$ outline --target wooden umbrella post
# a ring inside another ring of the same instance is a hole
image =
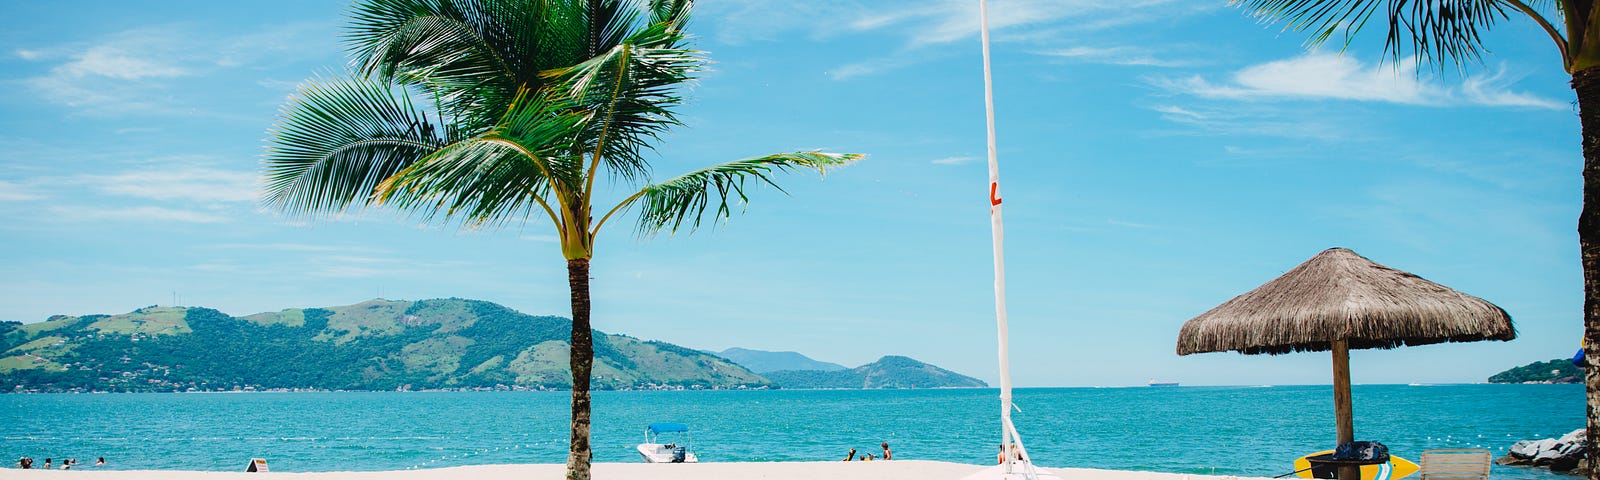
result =
[[[1353,410],[1351,392],[1348,342],[1344,338],[1332,341],[1333,379],[1333,387],[1338,445],[1354,441],[1353,426]],[[1339,466],[1338,471],[1338,480],[1360,480],[1359,466]]]

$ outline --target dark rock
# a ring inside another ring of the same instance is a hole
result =
[[[1530,465],[1531,463],[1530,459],[1526,458],[1520,458],[1511,453],[1494,460],[1495,464],[1506,466],[1521,466]]]
[[[1495,460],[1496,464],[1510,466],[1533,466],[1548,467],[1554,472],[1588,472],[1588,464],[1585,458],[1587,450],[1586,439],[1583,429],[1578,429],[1559,438],[1549,438],[1538,440],[1525,440],[1514,443],[1506,455]]]
[[[1550,470],[1554,472],[1565,472],[1570,471],[1577,467],[1580,462],[1580,457],[1572,456],[1562,456],[1554,459],[1550,461],[1549,466]]]

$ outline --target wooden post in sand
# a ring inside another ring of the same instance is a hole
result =
[[[1348,341],[1344,339],[1332,341],[1333,379],[1334,399],[1336,418],[1337,445],[1342,445],[1353,441],[1353,410],[1351,394]],[[1338,480],[1360,480],[1359,466],[1338,466]]]

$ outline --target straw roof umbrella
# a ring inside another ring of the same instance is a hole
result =
[[[1179,355],[1232,350],[1248,354],[1280,354],[1298,351],[1332,351],[1338,442],[1342,444],[1354,440],[1350,391],[1348,350],[1352,348],[1391,348],[1407,345],[1513,339],[1516,335],[1508,314],[1498,306],[1414,275],[1378,264],[1347,249],[1331,247],[1279,277],[1226,302],[1186,322],[1180,330],[1176,349]],[[1340,478],[1354,478],[1355,471],[1353,467],[1341,470]]]

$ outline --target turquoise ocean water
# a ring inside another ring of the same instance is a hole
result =
[[[102,456],[116,469],[242,470],[250,457],[265,457],[273,471],[391,470],[484,464],[565,462],[568,392],[376,392],[372,393],[89,394],[0,395],[0,459],[75,457],[85,465]],[[994,461],[998,440],[998,401],[996,389],[955,390],[595,392],[594,406],[595,461],[635,463],[644,425],[656,420],[689,423],[701,461],[839,460],[851,448],[874,453],[879,442],[889,441],[897,457],[985,464]],[[1229,475],[1272,476],[1290,471],[1290,460],[1334,443],[1331,390],[1329,386],[1278,386],[1274,387],[1078,388],[1018,389],[1015,419],[1034,458],[1041,465]],[[1385,442],[1393,454],[1416,460],[1422,449],[1484,446],[1499,455],[1515,440],[1558,436],[1583,425],[1584,393],[1579,385],[1357,385],[1353,389],[1357,438]],[[1566,478],[1531,469],[1496,466],[1494,477],[1551,480]]]

